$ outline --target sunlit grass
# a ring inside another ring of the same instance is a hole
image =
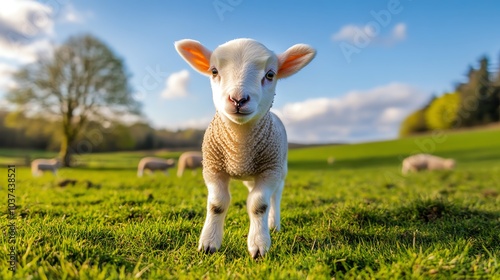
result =
[[[224,241],[221,251],[209,256],[195,251],[205,215],[206,191],[200,171],[177,178],[173,169],[167,177],[160,173],[142,178],[136,178],[135,164],[142,154],[132,153],[85,155],[86,163],[93,162],[94,166],[59,170],[58,179],[49,174],[33,179],[27,166],[17,169],[16,210],[18,279],[134,279],[325,279],[350,277],[403,279],[422,278],[499,278],[500,230],[500,144],[498,131],[451,134],[445,142],[436,144],[436,154],[457,158],[459,165],[456,171],[428,172],[401,177],[399,155],[409,155],[415,148],[415,140],[429,138],[413,138],[396,141],[344,146],[322,147],[290,151],[290,170],[283,195],[282,210],[282,232],[272,232],[272,246],[268,256],[256,262],[251,259],[246,250],[246,239],[249,223],[246,211],[246,188],[236,181],[231,184],[232,200],[226,221]],[[7,279],[11,277],[7,261],[6,212],[2,212],[1,224],[3,229],[0,278]],[[74,186],[58,187],[57,181],[64,178],[78,179]],[[327,164],[328,156],[334,156],[336,160],[332,166]],[[176,157],[179,153],[171,154],[163,152],[162,157]]]

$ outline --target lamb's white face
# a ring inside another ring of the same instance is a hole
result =
[[[242,124],[261,118],[271,107],[274,99],[278,67],[278,59],[276,55],[261,44],[255,41],[248,39],[237,39],[229,42],[215,49],[210,60],[211,85],[212,87],[213,99],[216,109],[228,119],[237,124]]]
[[[220,46],[212,52],[197,41],[186,39],[175,43],[176,49],[183,58],[196,70],[202,74],[210,77],[214,103],[219,113],[226,119],[238,124],[244,124],[257,120],[269,111],[273,103],[277,79],[288,77],[296,73],[310,62],[314,57],[316,53],[314,49],[304,44],[298,44],[291,47],[283,53],[277,55],[258,42],[250,39],[235,39]]]

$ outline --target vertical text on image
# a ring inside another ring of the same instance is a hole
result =
[[[7,187],[8,193],[7,197],[8,213],[8,245],[9,253],[8,258],[9,266],[9,270],[15,272],[16,268],[17,255],[16,252],[16,241],[17,231],[15,222],[16,198],[15,194],[16,188],[16,165],[7,165]]]

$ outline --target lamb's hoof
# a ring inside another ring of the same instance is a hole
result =
[[[254,248],[256,249],[252,249],[249,251],[251,256],[254,260],[256,260],[260,259],[264,257],[266,253],[266,250],[264,248],[258,249],[260,248]]]
[[[198,247],[198,251],[208,254],[212,254],[216,252],[217,250],[217,248],[207,245],[207,246],[200,244],[199,249]]]

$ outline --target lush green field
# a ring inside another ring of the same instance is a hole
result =
[[[447,279],[485,278],[500,279],[500,130],[490,130],[425,136],[394,141],[338,146],[328,146],[290,150],[289,173],[282,201],[282,232],[272,232],[272,246],[267,256],[257,261],[251,259],[246,250],[246,238],[249,222],[245,207],[247,190],[239,181],[231,182],[232,201],[226,221],[224,242],[220,252],[208,256],[196,251],[198,239],[204,220],[207,193],[200,172],[185,174],[182,179],[177,178],[173,169],[168,177],[160,173],[137,179],[135,166],[142,153],[127,153],[83,155],[78,158],[83,167],[59,170],[58,179],[49,174],[34,179],[27,167],[17,167],[16,172],[16,241],[17,279],[240,279],[313,279],[350,278],[405,279],[424,278]],[[404,177],[400,176],[400,164],[403,157],[416,152],[426,152],[457,159],[458,165],[455,171],[425,172]],[[8,216],[4,209],[1,220],[2,229],[0,263],[0,278],[7,279],[13,274],[9,271]],[[0,150],[0,163],[22,162],[22,154]],[[7,168],[2,168],[0,173],[2,200],[7,201]],[[81,180],[74,186],[58,187],[56,182],[68,178]],[[326,164],[329,157],[336,158],[332,165]],[[163,152],[160,156],[179,156]],[[84,179],[92,182],[90,189]]]

